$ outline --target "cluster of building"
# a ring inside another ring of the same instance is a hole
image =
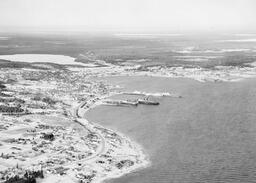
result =
[[[0,180],[6,181],[19,178],[24,178],[26,171],[42,170],[46,178],[53,175],[57,179],[63,178],[86,182],[92,182],[100,179],[104,179],[112,175],[122,174],[127,169],[132,169],[138,164],[143,164],[144,157],[138,146],[125,137],[114,132],[90,123],[90,127],[85,125],[80,125],[76,120],[76,116],[73,112],[80,102],[84,102],[83,108],[89,108],[111,91],[112,86],[106,84],[101,81],[94,81],[89,78],[93,75],[97,75],[97,71],[87,72],[84,70],[78,71],[56,70],[12,69],[0,69],[0,80],[2,81],[0,94],[0,110],[2,109],[1,105],[9,108],[16,107],[22,110],[10,111],[0,111],[0,176]]]
[[[240,66],[216,66],[213,68],[190,67],[175,67],[157,66],[143,67],[143,70],[141,66],[137,65],[137,66],[126,68],[126,73],[122,73],[128,75],[131,73],[134,75],[139,75],[154,76],[161,77],[182,78],[189,78],[197,80],[201,82],[205,82],[208,81],[212,82],[231,81],[235,81],[240,80],[246,78],[256,77],[256,68],[252,66],[248,65]]]

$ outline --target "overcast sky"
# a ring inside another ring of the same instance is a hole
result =
[[[256,29],[256,0],[0,0],[0,28],[11,27],[19,28],[23,27],[71,29],[106,30],[171,30],[175,31],[204,30],[225,30],[248,29]]]

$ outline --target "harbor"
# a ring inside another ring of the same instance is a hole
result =
[[[243,82],[225,83],[202,83],[188,79],[179,79],[140,77],[113,77],[108,79],[113,85],[118,84],[125,88],[122,90],[131,91],[137,90],[151,92],[165,91],[179,93],[182,97],[182,99],[167,97],[158,97],[157,100],[161,104],[157,106],[141,105],[134,107],[118,107],[100,106],[92,110],[87,113],[87,119],[125,134],[135,141],[139,143],[148,154],[151,161],[151,166],[149,167],[110,181],[107,183],[153,183],[157,182],[161,183],[178,182],[186,183],[197,182],[232,182],[236,179],[242,182],[254,182],[253,175],[255,168],[255,161],[252,159],[255,145],[255,118],[253,117],[255,113],[255,79],[251,79]],[[134,98],[139,96],[134,96],[122,95],[117,99]],[[248,113],[250,116],[247,121],[242,120]],[[241,170],[241,168],[251,176],[246,177]],[[137,83],[141,84],[139,87]]]
[[[178,94],[174,93],[166,92],[153,92],[155,93],[150,92],[138,91],[136,90],[132,92],[123,91],[125,92],[117,92],[117,95],[120,95],[125,96],[117,99],[106,99],[102,101],[102,105],[119,106],[124,106],[128,107],[129,106],[148,105],[152,105],[157,106],[155,105],[160,105],[159,98],[164,97],[182,98],[182,96]]]
[[[160,103],[156,101],[148,99],[149,98],[145,98],[143,99],[139,99],[131,100],[125,99],[127,100],[106,100],[101,103],[104,105],[120,106],[138,106],[139,104],[146,105],[159,105]]]

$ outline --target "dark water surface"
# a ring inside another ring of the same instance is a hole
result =
[[[113,84],[118,84],[124,86],[128,90],[138,90],[154,92],[161,91],[175,92],[181,94],[184,98],[171,98],[165,97],[156,99],[160,102],[159,106],[118,107],[108,106],[100,106],[88,112],[86,118],[105,126],[120,131],[141,144],[150,158],[152,165],[146,169],[140,170],[117,179],[110,180],[109,182],[116,183],[199,183],[204,182],[231,183],[239,183],[256,182],[256,79],[251,79],[240,82],[226,83],[200,83],[196,81],[187,79],[175,79],[143,77],[113,77],[107,79]]]

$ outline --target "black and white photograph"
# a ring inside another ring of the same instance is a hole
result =
[[[0,0],[0,183],[256,183],[256,0]]]

